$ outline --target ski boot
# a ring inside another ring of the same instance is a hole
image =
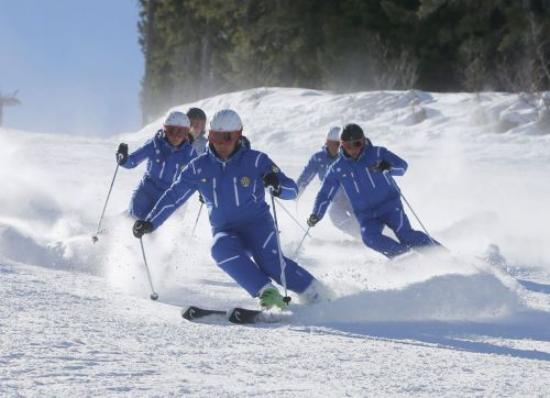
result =
[[[276,308],[282,309],[286,307],[286,304],[277,288],[270,284],[267,284],[260,292],[259,297],[260,301],[260,305],[265,309],[269,309],[273,307],[278,307]]]

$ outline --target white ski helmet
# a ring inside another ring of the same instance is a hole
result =
[[[176,111],[174,111],[169,113],[164,122],[164,126],[174,126],[179,127],[190,128],[190,121],[186,114],[182,112]]]
[[[242,122],[238,114],[234,111],[230,109],[224,109],[217,112],[212,118],[210,122],[210,130],[215,131],[224,132],[228,132],[241,131],[243,127]]]
[[[340,137],[341,129],[340,127],[331,127],[326,137],[327,141],[340,141]]]

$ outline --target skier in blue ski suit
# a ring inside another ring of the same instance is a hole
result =
[[[186,114],[190,121],[190,136],[192,140],[191,144],[195,152],[200,155],[206,151],[208,142],[205,134],[206,118],[206,114],[202,109],[198,108],[190,108]]]
[[[403,176],[408,166],[405,161],[385,148],[375,146],[365,137],[362,129],[357,124],[348,124],[341,133],[342,148],[338,160],[331,165],[316,198],[312,213],[308,220],[308,225],[313,226],[323,217],[330,202],[335,196],[340,188],[344,190],[350,200],[354,213],[360,225],[363,242],[369,247],[391,258],[403,253],[414,247],[426,246],[438,243],[422,232],[413,230],[402,206],[399,190],[392,176]],[[398,241],[382,234],[383,226],[388,226],[395,234]]]
[[[325,144],[321,150],[312,155],[297,181],[298,191],[300,196],[313,179],[316,174],[321,182],[323,180],[331,164],[338,160],[340,141],[340,127],[330,127]],[[354,237],[360,238],[359,226],[353,215],[353,211],[348,199],[342,189],[336,194],[328,211],[332,222],[340,230]]]
[[[147,159],[147,165],[145,173],[137,188],[133,192],[129,207],[129,214],[137,219],[143,219],[152,209],[154,205],[162,195],[172,184],[177,178],[183,169],[196,155],[187,137],[190,123],[186,115],[181,112],[171,112],[164,123],[164,128],[160,130],[142,146],[128,156],[128,147],[125,143],[120,144],[117,154],[117,160],[121,166],[127,169],[133,169]]]
[[[278,290],[271,284],[272,280],[280,284],[285,284],[281,278],[281,260],[285,266],[286,288],[297,293],[311,294],[307,290],[315,280],[313,276],[295,262],[279,253],[277,233],[274,222],[265,199],[265,187],[269,187],[275,195],[282,199],[294,199],[297,195],[297,187],[294,181],[284,175],[265,153],[252,150],[241,144],[242,123],[236,112],[227,109],[218,112],[210,122],[209,147],[206,153],[191,161],[174,184],[161,198],[144,220],[137,220],[132,231],[138,237],[157,228],[196,191],[200,192],[208,208],[213,237],[211,253],[218,266],[228,274],[253,297],[260,297],[261,305],[268,308],[272,306],[284,307],[285,303]]]

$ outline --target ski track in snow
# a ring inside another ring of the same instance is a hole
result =
[[[217,318],[194,324],[181,320],[179,307],[192,304],[211,308],[254,307],[256,302],[215,266],[209,255],[210,233],[204,213],[194,237],[189,236],[200,204],[195,196],[144,242],[160,302],[151,302],[138,241],[130,235],[131,221],[123,213],[130,195],[143,170],[120,170],[98,244],[90,243],[115,166],[114,151],[122,139],[135,149],[161,125],[160,119],[138,132],[104,140],[0,130],[0,175],[4,192],[0,205],[0,396],[170,396],[253,396],[271,394],[278,396],[465,396],[544,396],[550,389],[550,238],[546,232],[550,213],[541,210],[550,199],[548,183],[550,144],[549,126],[537,126],[533,108],[515,94],[483,93],[478,101],[469,94],[434,94],[419,92],[369,92],[339,95],[315,90],[261,88],[209,98],[177,109],[200,106],[210,114],[225,106],[239,111],[254,148],[268,152],[287,174],[295,179],[311,154],[319,148],[330,125],[359,122],[376,145],[384,145],[409,161],[409,172],[397,182],[431,232],[453,250],[451,256],[412,256],[389,262],[333,228],[328,217],[311,231],[314,239],[306,240],[297,260],[334,289],[335,300],[310,307],[294,306],[293,314],[273,314],[281,322],[242,327]],[[303,233],[283,211],[278,212],[286,255],[293,253]],[[319,183],[313,181],[299,202],[280,202],[301,221],[308,216]],[[507,262],[479,259],[491,244],[498,245]],[[498,133],[504,119],[516,124],[507,133]]]

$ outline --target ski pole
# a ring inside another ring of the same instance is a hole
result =
[[[194,236],[195,232],[200,216],[204,203],[202,201],[200,205],[200,206],[196,219],[194,226],[192,230],[191,236]]]
[[[399,193],[401,197],[420,225],[427,236],[434,245],[438,245],[438,244],[432,237],[430,233],[429,233],[424,225],[402,192],[392,177],[390,176],[389,178]]]
[[[305,228],[304,228],[296,218],[291,214],[289,210],[284,207],[280,200],[276,200],[276,202],[286,213],[299,227],[302,231],[306,232],[306,235],[308,235],[311,237],[308,232],[310,230]]]
[[[309,225],[308,227],[296,250],[295,249],[294,257],[296,257],[300,250],[304,242],[306,237],[309,235],[309,231],[311,227]]]
[[[152,292],[150,296],[150,299],[155,301],[156,300],[157,300],[159,296],[158,295],[155,291],[153,285],[151,276],[145,253],[143,242],[141,236],[140,238],[140,242],[142,254],[146,271],[146,272],[150,286]]]
[[[108,193],[106,198],[102,212],[99,220],[96,234],[92,236],[92,242],[95,243],[97,242],[99,238],[98,236],[101,230],[101,225],[107,206],[112,190],[116,177],[118,170],[120,165],[117,163]]]
[[[286,265],[283,256],[280,241],[280,233],[279,229],[275,204],[275,197],[272,189],[270,189],[271,198],[274,217],[275,227],[276,240],[279,256],[280,265],[281,273],[281,283],[284,289],[284,294],[283,301],[288,305],[291,299],[288,295],[287,288],[285,271]]]

